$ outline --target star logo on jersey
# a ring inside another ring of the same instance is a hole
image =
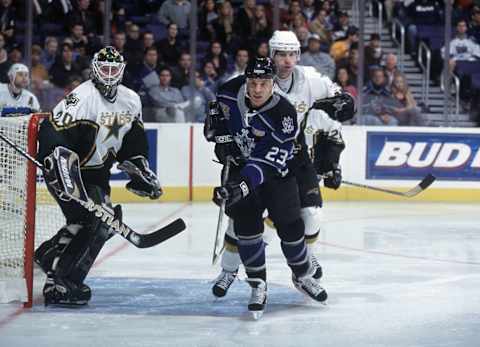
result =
[[[289,116],[282,118],[282,131],[284,134],[288,134],[292,133],[295,129],[293,121],[293,118]]]
[[[74,106],[78,104],[79,100],[75,93],[69,93],[65,98],[65,103],[67,108],[71,106]]]
[[[118,119],[116,115],[115,117],[114,115],[113,120],[110,124],[104,124],[104,125],[109,131],[105,138],[106,139],[102,142],[106,142],[111,136],[114,136],[118,141],[119,135],[119,131],[123,125],[118,122]]]

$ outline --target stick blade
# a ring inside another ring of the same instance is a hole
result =
[[[420,183],[419,185],[422,190],[424,190],[430,186],[436,179],[437,178],[433,175],[432,174],[428,174]]]
[[[180,233],[181,232],[186,229],[186,225],[183,219],[179,218],[167,225],[149,234],[145,234],[139,235],[139,239],[137,244],[138,248],[147,248],[152,247],[161,243]]]
[[[432,184],[436,179],[436,177],[431,174],[428,174],[418,185],[409,191],[405,193],[404,192],[404,196],[409,197],[413,197],[421,193],[422,192]]]

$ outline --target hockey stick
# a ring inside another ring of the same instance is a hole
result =
[[[345,184],[358,187],[377,191],[390,194],[409,198],[413,197],[417,195],[429,187],[437,178],[431,174],[426,175],[419,184],[406,192],[402,192],[381,188],[359,183],[351,182],[346,180],[342,180],[342,183]]]
[[[124,238],[138,248],[147,248],[152,247],[160,243],[165,241],[183,231],[186,227],[184,221],[180,218],[163,227],[148,234],[142,234],[138,233],[125,224],[120,220],[115,218],[114,214],[110,211],[102,206],[94,203],[91,199],[84,200],[70,194],[67,196],[78,203],[83,207],[94,214],[94,216],[111,227],[112,230]],[[25,151],[17,146],[16,144],[6,137],[0,132],[0,139],[4,141],[21,155],[37,166],[38,168],[43,169],[43,164],[38,161]]]
[[[215,265],[219,257],[222,253],[224,249],[223,245],[220,249],[220,244],[224,245],[223,244],[222,236],[220,231],[223,223],[223,219],[225,212],[226,201],[224,199],[220,206],[215,237],[215,241],[213,251],[212,261],[212,265]],[[230,156],[227,156],[226,161],[225,167],[222,174],[222,186],[226,184],[227,180],[228,180],[231,162],[232,160]]]

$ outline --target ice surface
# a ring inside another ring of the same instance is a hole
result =
[[[93,297],[88,307],[80,309],[44,308],[40,294],[43,278],[37,276],[36,287],[37,302],[32,310],[19,311],[19,304],[0,305],[0,347],[89,346],[339,346],[371,347],[442,346],[480,346],[480,233],[477,220],[479,206],[462,204],[392,203],[327,203],[325,209],[325,223],[316,253],[324,269],[323,285],[329,293],[328,306],[316,305],[294,289],[276,236],[267,248],[268,284],[268,305],[260,321],[253,321],[246,307],[251,290],[244,280],[236,281],[225,298],[215,300],[211,293],[211,280],[217,276],[218,268],[210,265],[218,209],[212,204],[133,204],[124,206],[125,221],[139,229],[150,227],[164,216],[183,217],[187,223],[188,231],[152,249],[137,249],[116,236],[107,244],[86,281],[92,287]]]

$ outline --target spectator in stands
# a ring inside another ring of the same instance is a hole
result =
[[[380,35],[377,33],[372,33],[370,37],[370,41],[368,44],[365,48],[364,52],[365,58],[364,56],[365,65],[368,69],[369,66],[376,65],[380,65],[382,60],[382,56],[383,54],[381,46]]]
[[[211,23],[214,30],[213,35],[214,33],[213,39],[221,42],[223,47],[224,47],[228,50],[231,48],[230,45],[233,39],[234,29],[235,24],[234,11],[230,1],[225,0],[220,4],[219,11],[219,17],[213,21]]]
[[[52,66],[49,71],[51,78],[51,82],[56,86],[60,88],[65,88],[67,85],[69,76],[74,75],[81,75],[81,70],[73,59],[73,47],[69,43],[65,43],[61,45],[62,52],[61,56],[58,56],[56,62]]]
[[[443,19],[443,3],[438,0],[414,0],[407,7],[408,24],[407,31],[407,40],[409,51],[415,57],[417,53],[417,36],[419,27],[426,26],[433,26],[442,27],[444,22]]]
[[[76,8],[73,10],[68,18],[68,20],[65,24],[69,25],[71,23],[81,23],[83,26],[85,34],[92,35],[96,34],[97,25],[96,18],[95,14],[90,11],[89,12],[90,0],[78,0]]]
[[[214,0],[205,0],[202,4],[198,13],[198,26],[200,33],[200,39],[206,41],[210,41],[212,38],[213,27],[211,22],[218,18],[218,14],[216,8]]]
[[[126,37],[126,42],[124,48],[124,57],[128,64],[133,64],[138,61],[142,59],[143,54],[141,53],[144,51],[142,43],[140,39],[140,30],[137,24],[131,24],[127,26]]]
[[[84,35],[84,29],[82,24],[80,23],[73,23],[70,27],[70,34],[69,38],[71,39],[74,46],[78,44],[83,43],[84,45],[88,45],[88,39],[86,35]]]
[[[404,75],[400,73],[397,73],[393,81],[391,88],[393,98],[398,102],[398,106],[392,108],[394,114],[400,125],[414,125],[418,126],[425,125],[425,122],[421,114],[421,110],[417,106],[417,104],[406,82]]]
[[[401,72],[398,70],[397,63],[397,57],[394,53],[390,53],[388,54],[387,54],[385,59],[384,70],[387,80],[387,87],[391,86],[395,75]]]
[[[9,55],[9,60],[12,64],[19,63],[23,63],[23,55],[22,50],[18,44],[16,42],[12,47],[8,55]]]
[[[269,55],[269,50],[268,41],[262,41],[257,45],[256,50],[253,55],[259,57],[268,57]]]
[[[227,70],[228,64],[227,58],[227,54],[223,51],[223,47],[219,41],[213,41],[210,45],[209,49],[205,57],[204,61],[211,61],[220,75],[224,74]]]
[[[296,15],[295,16],[293,19],[289,28],[291,28],[288,30],[295,31],[297,28],[302,27],[307,27],[307,23],[308,24],[306,19],[302,13],[300,13]]]
[[[355,98],[359,95],[358,94],[356,87],[352,82],[349,75],[348,70],[346,67],[341,67],[337,69],[337,71],[335,81],[343,90],[347,92]]]
[[[161,52],[163,58],[165,62],[168,66],[174,66],[178,61],[180,57],[182,50],[181,42],[177,39],[178,33],[178,29],[176,23],[170,23],[167,27],[167,37],[164,39],[159,41],[157,44],[158,51]]]
[[[254,42],[266,41],[269,40],[273,33],[272,31],[272,27],[266,15],[265,5],[257,5],[255,9],[255,17],[253,34]]]
[[[332,40],[331,35],[331,26],[327,19],[327,14],[325,10],[320,10],[316,16],[313,21],[310,22],[308,27],[311,33],[314,33],[318,35],[323,43],[327,46],[329,46]]]
[[[350,46],[355,43],[358,43],[359,36],[358,35],[358,28],[352,25],[347,31],[347,35],[345,39],[337,41],[333,43],[330,49],[330,54],[335,61],[336,62],[343,58],[346,58],[350,49]]]
[[[179,89],[171,86],[172,75],[171,70],[167,67],[163,67],[160,71],[160,75],[158,83],[151,83],[145,80],[149,77],[156,77],[153,74],[149,75],[144,79],[144,83],[148,88],[148,94],[153,101],[154,106],[158,108],[153,115],[153,119],[149,119],[146,121],[167,122],[185,122],[185,118],[184,109],[189,106],[189,102],[186,103]]]
[[[253,33],[255,29],[255,20],[256,0],[244,0],[243,4],[243,8],[239,9],[236,18],[236,23],[234,31],[241,41],[245,43],[251,40]]]
[[[284,25],[283,29],[286,30],[292,30],[293,26],[294,19],[299,15],[303,16],[301,5],[299,0],[291,0],[288,7],[288,12],[281,18],[281,22],[285,24]]]
[[[171,71],[172,75],[171,82],[172,86],[179,89],[185,85],[189,84],[190,72],[192,65],[192,59],[190,54],[184,51],[180,56],[178,63],[178,66],[174,67]]]
[[[468,33],[471,38],[478,44],[480,44],[480,7],[475,6],[472,11],[470,26]]]
[[[335,41],[343,39],[347,37],[347,33],[348,29],[350,26],[349,17],[347,12],[341,11],[338,15],[338,20],[333,26],[331,30],[332,32],[332,40]]]
[[[191,3],[187,0],[165,0],[162,4],[158,13],[158,19],[161,24],[167,25],[170,23],[176,23],[181,35],[181,37],[188,36],[189,20],[191,8]]]
[[[295,30],[295,33],[300,43],[301,54],[302,53],[303,53],[307,50],[308,46],[308,38],[309,38],[311,34],[307,28],[305,27],[300,27]]]
[[[308,40],[308,49],[305,53],[301,54],[300,65],[312,66],[319,72],[327,76],[331,79],[333,79],[335,74],[335,63],[329,54],[320,51],[321,42],[320,37],[316,34],[312,34]]]
[[[203,68],[203,73],[205,85],[208,88],[214,93],[216,93],[218,81],[219,76],[212,62],[206,62],[204,63]]]
[[[476,43],[471,39],[467,37],[467,24],[465,20],[461,20],[457,23],[456,30],[457,30],[455,38],[450,42],[450,56],[453,61],[472,61],[480,59],[480,45]],[[443,53],[444,48],[442,48]]]
[[[126,35],[125,33],[120,31],[121,32],[116,32],[113,36],[113,40],[112,44],[115,49],[123,56],[125,56],[125,49],[126,39]]]
[[[0,32],[4,37],[7,47],[11,47],[15,42],[15,31],[16,15],[16,11],[12,4],[12,0],[2,0],[0,3]]]
[[[150,47],[153,47],[155,43],[155,39],[154,34],[150,31],[145,31],[142,36],[142,40],[143,50],[144,50]]]
[[[347,57],[340,59],[336,64],[337,69],[341,67],[347,68],[349,75],[350,79],[354,85],[356,85],[359,68],[359,59],[358,44],[354,43],[350,46],[350,50],[348,52]],[[368,77],[368,71],[365,71],[365,73]],[[366,80],[369,78],[365,78]]]
[[[31,64],[32,62],[31,73],[31,77],[32,81],[37,80],[41,82],[41,83],[48,82],[49,78],[48,70],[46,68],[41,62],[41,60],[42,48],[38,45],[33,45],[32,47]]]
[[[49,70],[54,63],[58,54],[58,42],[57,38],[52,36],[48,36],[45,40],[45,46],[43,52],[42,51],[41,63]]]
[[[398,125],[398,121],[394,113],[394,107],[398,106],[397,101],[392,96],[390,92],[386,87],[386,80],[384,70],[380,67],[373,68],[371,80],[366,85],[363,92],[364,97],[363,100],[363,106],[364,114],[361,119],[359,119],[360,124],[369,125]]]
[[[307,20],[308,23],[312,21],[314,18],[317,11],[316,7],[315,6],[315,0],[303,0],[303,4],[301,12]]]
[[[207,109],[208,102],[215,99],[215,95],[210,89],[205,86],[205,83],[201,76],[200,72],[195,72],[195,87],[193,88],[189,85],[182,87],[181,92],[184,99],[190,101],[190,105],[185,109],[186,117],[186,122],[204,122]]]
[[[9,60],[8,59],[8,54],[6,49],[5,48],[5,40],[3,34],[0,34],[0,83],[8,83],[8,80],[7,73],[9,69],[11,64]]]
[[[238,48],[235,57],[234,69],[227,75],[229,76],[224,79],[228,80],[236,77],[245,73],[245,70],[249,60],[249,53],[247,49],[245,48]],[[268,54],[268,47],[267,49],[267,56]]]

